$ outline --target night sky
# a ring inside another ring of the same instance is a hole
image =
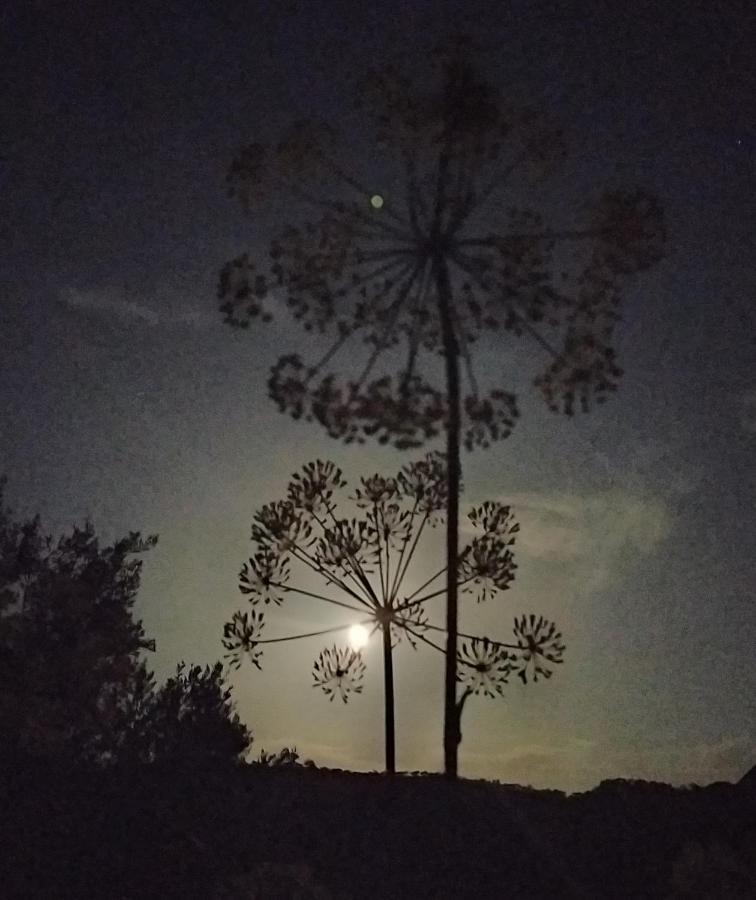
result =
[[[603,184],[636,183],[661,197],[670,234],[665,260],[628,291],[618,345],[626,373],[616,397],[590,415],[569,419],[551,414],[532,390],[521,395],[523,418],[507,441],[463,457],[466,507],[489,497],[512,503],[522,524],[516,584],[493,609],[463,611],[462,624],[507,634],[513,614],[531,610],[556,619],[567,642],[566,663],[546,685],[512,685],[505,700],[472,700],[466,708],[459,766],[463,774],[575,790],[618,776],[701,783],[738,777],[756,761],[756,553],[756,264],[756,76],[750,49],[756,36],[756,16],[750,3],[637,2],[625,13],[613,2],[386,2],[371,5],[335,0],[276,2],[57,3],[6,3],[0,13],[0,256],[0,470],[9,476],[9,502],[21,514],[41,513],[48,528],[57,531],[89,516],[107,539],[135,529],[161,536],[145,565],[138,610],[158,647],[153,666],[164,677],[180,659],[205,663],[220,658],[222,625],[239,605],[236,574],[249,549],[249,526],[256,507],[283,495],[288,476],[311,458],[330,457],[350,476],[397,469],[406,457],[380,447],[345,448],[313,426],[281,416],[266,396],[267,370],[281,352],[303,346],[298,327],[282,319],[243,335],[223,325],[214,300],[219,267],[246,248],[264,250],[267,231],[226,196],[223,176],[243,142],[268,137],[305,111],[338,118],[362,65],[379,62],[388,47],[415,53],[451,29],[479,31],[494,78],[516,82],[565,127],[572,154],[562,183],[567,197]],[[366,769],[383,767],[381,648],[369,646],[365,693],[347,706],[329,702],[311,687],[310,663],[323,644],[317,640],[267,649],[262,673],[245,666],[234,678],[239,711],[255,734],[255,751],[293,745],[320,764]],[[443,659],[401,647],[397,652],[397,762],[400,769],[440,769]],[[270,635],[322,627],[341,620],[322,608],[293,602],[269,622]],[[491,344],[482,365],[499,366],[514,358]]]

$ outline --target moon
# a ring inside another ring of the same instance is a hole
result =
[[[351,627],[348,634],[350,646],[355,651],[360,651],[368,643],[369,637],[369,631],[363,626],[358,624]]]

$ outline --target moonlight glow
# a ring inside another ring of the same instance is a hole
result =
[[[375,209],[380,209],[384,206],[384,201],[382,196],[378,194],[373,194],[370,199],[371,206]]]
[[[354,651],[359,651],[368,643],[369,637],[369,631],[363,626],[358,624],[351,627],[348,634],[349,644]]]

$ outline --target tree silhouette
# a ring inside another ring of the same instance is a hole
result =
[[[140,709],[140,715],[133,718],[127,744],[131,757],[147,763],[169,762],[174,766],[195,767],[199,765],[233,762],[246,752],[253,738],[234,710],[230,689],[224,682],[222,662],[217,662],[213,666],[187,665],[182,662],[177,666],[175,674],[156,690],[150,691]]]
[[[417,447],[445,430],[447,460],[447,639],[444,740],[446,773],[456,776],[457,574],[459,546],[460,447],[485,447],[508,436],[519,413],[512,385],[519,372],[505,373],[502,382],[485,389],[476,376],[472,344],[487,331],[529,338],[546,359],[533,381],[551,409],[569,414],[607,399],[621,374],[612,343],[623,281],[659,261],[664,235],[661,211],[656,199],[639,190],[606,192],[566,221],[549,226],[528,200],[528,185],[554,173],[563,153],[561,138],[530,109],[518,107],[480,74],[476,52],[469,41],[459,38],[435,53],[427,70],[410,72],[399,66],[370,71],[357,92],[356,109],[363,121],[349,130],[353,141],[341,140],[332,124],[298,121],[278,145],[250,144],[234,160],[228,176],[230,190],[259,218],[268,201],[286,201],[290,222],[273,235],[267,259],[242,254],[222,268],[219,287],[220,309],[229,325],[245,328],[254,320],[270,321],[275,305],[284,305],[306,330],[333,337],[322,357],[309,363],[294,353],[283,354],[272,369],[267,387],[280,410],[320,423],[330,435],[349,442],[371,438],[403,448]],[[340,372],[336,366],[339,352],[355,343],[366,348],[363,366],[355,368],[353,349]]]
[[[347,484],[340,469],[328,460],[309,463],[289,483],[286,499],[263,506],[254,517],[252,529],[253,553],[240,571],[239,586],[253,608],[248,612],[236,612],[224,628],[223,643],[232,666],[238,669],[245,655],[260,670],[263,645],[339,633],[357,625],[382,634],[385,714],[385,770],[395,772],[395,743],[393,649],[404,638],[415,650],[420,642],[446,653],[428,634],[446,629],[429,621],[426,609],[428,603],[446,592],[438,583],[446,575],[446,564],[427,578],[414,573],[412,563],[427,531],[440,523],[446,508],[446,472],[442,456],[433,452],[421,460],[405,465],[395,477],[376,475],[361,479],[351,499],[358,514],[344,517],[340,507]],[[525,682],[551,676],[552,666],[561,662],[564,646],[554,624],[531,615],[515,620],[513,643],[467,635],[458,658],[463,692],[456,702],[457,742],[461,740],[458,722],[465,702],[470,695],[500,696],[510,675],[515,673]],[[516,571],[512,549],[519,528],[507,506],[486,501],[467,515],[475,536],[461,549],[456,587],[483,602],[508,589]],[[261,636],[266,623],[263,608],[280,606],[288,593],[347,609],[361,618],[316,632],[265,639]],[[351,694],[361,694],[365,666],[360,649],[334,645],[320,652],[313,666],[313,686],[321,688],[331,701],[338,696],[346,704]]]
[[[55,540],[43,532],[39,517],[18,523],[3,503],[4,480],[0,478],[0,728],[4,749],[12,756],[27,754],[98,763],[171,761],[175,764],[190,764],[201,760],[236,759],[248,746],[252,737],[233,712],[229,690],[223,683],[221,662],[205,667],[179,665],[175,674],[159,687],[141,655],[146,650],[155,651],[155,642],[146,638],[141,622],[134,618],[133,607],[141,579],[141,555],[156,544],[156,536],[143,539],[137,533],[102,547],[90,522]]]
[[[11,752],[28,752],[97,760],[112,756],[122,737],[122,728],[136,692],[143,691],[151,680],[139,655],[145,650],[154,650],[154,642],[146,638],[141,622],[133,617],[133,607],[140,580],[141,562],[137,557],[156,544],[156,537],[142,538],[136,531],[108,546],[101,546],[90,523],[76,528],[56,540],[43,533],[39,518],[16,523],[2,502],[4,481],[0,481],[0,719],[5,741]]]

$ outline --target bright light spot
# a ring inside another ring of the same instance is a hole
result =
[[[359,651],[368,643],[369,637],[369,632],[363,625],[353,625],[349,631],[349,641],[350,645],[354,651]]]
[[[375,209],[380,209],[384,206],[384,201],[382,196],[378,194],[374,194],[370,199],[371,206]]]

